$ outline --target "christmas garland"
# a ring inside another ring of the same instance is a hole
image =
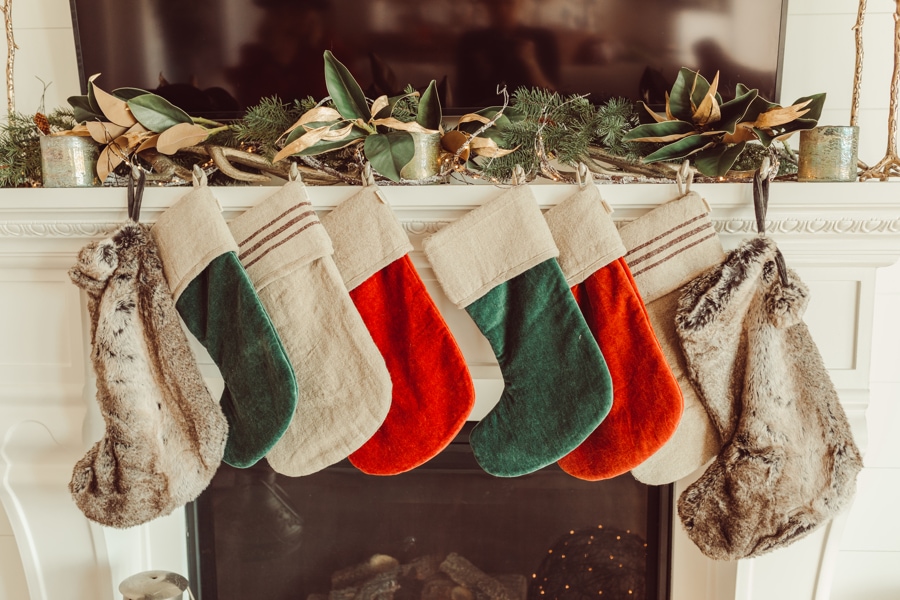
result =
[[[755,91],[739,85],[735,99],[725,102],[717,91],[718,74],[711,83],[698,73],[682,68],[668,96],[664,115],[642,104],[616,97],[595,105],[584,95],[567,95],[539,88],[518,88],[510,95],[502,91],[503,103],[458,118],[454,127],[446,130],[434,81],[421,93],[408,86],[400,96],[368,99],[344,65],[326,51],[325,76],[330,96],[324,100],[265,98],[236,122],[219,123],[190,115],[154,93],[130,87],[104,92],[91,76],[86,95],[69,98],[71,109],[56,109],[47,115],[12,113],[0,128],[0,187],[40,186],[40,135],[79,135],[92,137],[101,147],[97,175],[107,185],[123,184],[130,164],[147,170],[149,180],[163,185],[189,183],[191,168],[197,163],[211,172],[214,184],[265,183],[274,176],[286,179],[294,162],[310,185],[357,184],[365,164],[371,164],[378,178],[400,184],[446,183],[452,178],[507,182],[518,165],[528,178],[543,177],[558,181],[575,181],[573,170],[583,162],[596,178],[618,182],[672,180],[682,160],[689,160],[703,181],[742,179],[768,155],[778,161],[781,176],[796,172],[797,158],[783,139],[796,131],[815,127],[824,102],[824,93],[806,97],[785,108],[764,99]],[[410,179],[400,171],[414,156],[414,134],[440,137],[439,167],[434,173]]]

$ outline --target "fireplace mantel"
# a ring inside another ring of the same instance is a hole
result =
[[[73,465],[104,430],[95,404],[86,340],[87,323],[82,299],[66,273],[82,245],[109,232],[126,218],[124,189],[0,190],[0,463],[0,501],[12,525],[32,600],[115,598],[118,581],[148,568],[186,572],[184,520],[180,513],[128,531],[109,530],[88,522],[73,505],[66,488]],[[812,299],[806,319],[820,347],[860,446],[865,449],[875,276],[876,268],[893,264],[900,255],[900,183],[779,183],[772,186],[767,230],[811,288]],[[843,517],[791,547],[751,561],[717,563],[704,559],[674,524],[672,600],[754,600],[762,582],[775,578],[793,583],[784,587],[784,596],[765,596],[773,600],[801,597],[828,599],[834,560],[843,530]],[[492,354],[471,323],[443,298],[419,249],[423,237],[502,192],[498,187],[450,185],[422,187],[384,187],[384,193],[413,241],[415,263],[460,342],[475,378],[478,398],[473,420],[487,413],[498,397],[503,384]],[[727,249],[755,232],[750,184],[721,183],[694,186],[711,206],[713,219]],[[601,185],[601,191],[619,221],[628,221],[675,196],[674,184]],[[274,191],[272,187],[232,187],[213,189],[228,220],[257,203]],[[149,223],[186,192],[183,188],[151,188],[145,193],[142,220]],[[357,191],[356,187],[309,188],[315,209],[326,211]],[[548,209],[574,192],[574,186],[533,184],[540,206]],[[222,385],[216,369],[198,346],[201,368],[214,391]],[[676,484],[677,495],[690,478]]]

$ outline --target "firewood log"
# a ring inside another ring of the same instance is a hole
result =
[[[440,566],[441,571],[447,574],[457,583],[475,592],[484,594],[491,600],[512,600],[506,588],[498,581],[483,572],[465,558],[455,553],[450,553]]]

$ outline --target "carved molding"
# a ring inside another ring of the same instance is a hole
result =
[[[900,234],[900,218],[876,219],[859,219],[839,218],[837,219],[788,219],[767,221],[767,232],[773,234],[813,235],[820,234],[845,235],[858,234]],[[97,238],[105,236],[119,227],[122,223],[104,222],[38,221],[0,221],[0,238]],[[751,219],[713,219],[713,223],[718,233],[733,234],[756,234],[756,222]],[[438,231],[451,221],[445,220],[401,220],[403,227],[409,235],[420,236],[432,234]],[[629,220],[617,220],[616,224],[619,228]]]

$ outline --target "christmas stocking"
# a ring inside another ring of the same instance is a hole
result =
[[[408,254],[412,249],[406,234],[389,206],[381,200],[376,187],[368,186],[321,219],[334,244],[334,259],[352,299],[387,365],[393,385],[392,404],[385,421],[371,439],[349,457],[351,463],[364,472],[377,475],[392,475],[413,469],[439,453],[460,431],[474,404],[474,387],[461,351],[416,271]]]
[[[515,476],[530,473],[562,458],[581,443],[608,414],[612,401],[611,381],[606,364],[571,294],[555,257],[559,253],[529,187],[520,185],[461,218],[424,241],[425,252],[447,297],[459,307],[465,309],[490,343],[503,373],[505,387],[499,402],[471,432],[470,443],[477,461],[488,473],[499,476]]]
[[[145,226],[129,222],[109,238],[88,244],[79,254],[78,262],[68,273],[75,284],[86,292],[91,328],[91,361],[96,375],[97,399],[106,427],[104,435],[75,466],[69,488],[78,507],[90,519],[107,526],[124,528],[139,525],[167,514],[196,498],[208,485],[223,458],[228,426],[224,416],[206,387],[176,313],[155,245]]]
[[[757,556],[796,541],[836,515],[850,502],[862,463],[843,410],[820,355],[802,318],[808,302],[808,290],[793,271],[784,268],[784,281],[776,265],[777,248],[769,238],[759,237],[745,242],[718,265],[684,288],[677,310],[676,328],[686,356],[687,371],[726,443],[716,460],[680,497],[677,510],[689,537],[712,559],[732,560]]]
[[[347,457],[375,434],[387,415],[391,399],[391,380],[383,359],[354,306],[332,258],[332,242],[313,209],[301,181],[290,181],[274,194],[230,223],[231,230],[239,246],[239,257],[280,334],[297,377],[300,392],[295,414],[285,434],[266,456],[275,472],[291,476],[311,474]]]
[[[547,212],[545,218],[560,251],[559,264],[607,363],[613,384],[613,404],[608,416],[581,445],[559,461],[560,467],[573,476],[588,480],[607,479],[624,473],[639,465],[660,449],[672,437],[681,418],[683,407],[682,394],[650,325],[649,319],[624,259],[625,249],[614,224],[596,186],[590,183],[575,195]]]
[[[712,459],[719,450],[721,443],[706,411],[685,374],[684,357],[675,333],[675,312],[681,287],[707,269],[721,262],[725,253],[709,218],[707,204],[694,192],[662,205],[622,227],[619,232],[627,251],[625,258],[646,308],[652,326],[668,363],[679,384],[684,398],[684,411],[675,433],[661,449],[631,471],[635,478],[644,483],[652,485],[668,484],[686,476]]]
[[[293,372],[278,335],[235,253],[237,247],[221,214],[219,205],[206,185],[205,175],[200,183],[195,177],[195,188],[161,215],[151,232],[159,247],[166,277],[178,311],[191,333],[202,343],[223,375],[225,387],[220,403],[229,424],[229,433],[223,461],[233,466],[244,468],[253,465],[267,453],[286,430],[297,403],[297,386]]]

